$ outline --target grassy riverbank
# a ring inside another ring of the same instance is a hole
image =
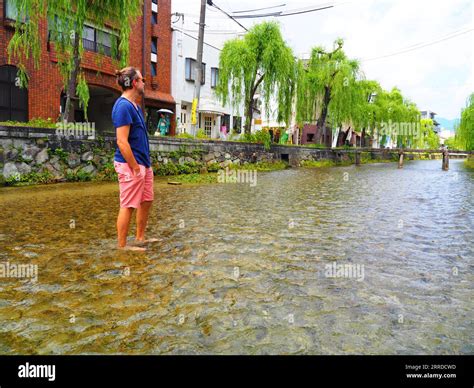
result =
[[[351,165],[355,163],[355,154],[353,153],[348,154],[346,159],[337,161],[331,160],[305,160],[299,163],[301,167],[310,168],[318,168],[329,167],[346,166]],[[398,157],[394,156],[390,159],[384,159],[372,158],[370,153],[366,152],[362,152],[360,156],[360,164],[379,163],[387,163],[398,162]]]
[[[225,171],[225,168],[219,168],[216,172],[200,173],[184,174],[171,176],[167,177],[169,182],[175,182],[187,184],[193,184],[216,183],[218,182],[218,171]],[[241,165],[230,165],[226,167],[230,170],[250,170],[260,172],[264,172],[281,170],[285,169],[289,167],[287,163],[280,161],[276,161],[274,162],[266,162],[248,163]]]
[[[470,157],[464,161],[464,165],[468,168],[470,169],[474,169],[474,156],[472,156]]]
[[[218,171],[227,169],[236,170],[251,170],[259,172],[281,170],[288,168],[288,164],[282,161],[268,162],[246,163],[241,165],[237,164],[230,164],[225,167],[221,167],[217,162],[206,167],[203,163],[188,162],[180,164],[169,161],[166,163],[156,163],[152,166],[156,177],[164,177],[160,181],[164,181],[184,183],[217,183]],[[5,179],[0,176],[0,186],[23,186],[69,182],[100,182],[117,181],[117,176],[112,162],[108,163],[98,170],[96,174],[89,173],[81,171],[67,174],[61,180],[55,179],[54,175],[47,171],[39,173],[34,172],[20,175]]]

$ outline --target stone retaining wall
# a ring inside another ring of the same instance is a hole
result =
[[[94,140],[60,137],[56,136],[54,128],[48,129],[21,127],[0,127],[0,181],[7,182],[12,181],[38,183],[57,181],[77,181],[93,179],[105,180],[114,178],[113,157],[115,146],[115,138],[110,136]],[[171,175],[183,173],[214,171],[232,164],[238,165],[247,163],[285,161],[292,166],[297,166],[304,160],[324,160],[347,161],[352,158],[343,150],[332,150],[304,147],[273,145],[266,151],[264,145],[238,142],[151,137],[150,141],[153,167],[157,175]],[[373,155],[374,159],[392,158],[389,152],[385,156],[377,153]]]

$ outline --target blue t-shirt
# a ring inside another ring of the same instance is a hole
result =
[[[116,129],[121,126],[130,125],[130,130],[128,140],[133,154],[138,164],[142,165],[148,168],[151,164],[148,135],[143,114],[140,107],[136,107],[131,101],[123,97],[119,97],[113,106],[112,115],[113,124]],[[117,145],[114,160],[119,162],[126,163]]]

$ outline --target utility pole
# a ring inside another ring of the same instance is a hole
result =
[[[196,136],[197,130],[196,130],[198,119],[198,111],[200,95],[201,84],[202,76],[202,62],[203,52],[204,34],[205,22],[206,4],[206,0],[201,0],[200,20],[199,25],[198,45],[197,50],[197,55],[194,81],[195,83],[191,117],[192,131],[193,135]]]

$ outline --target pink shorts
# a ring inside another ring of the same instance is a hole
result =
[[[143,165],[139,165],[140,171],[140,176],[136,176],[127,163],[123,163],[116,161],[114,161],[115,170],[118,175],[120,194],[120,208],[139,208],[142,202],[149,201],[153,201],[154,197],[153,184],[153,171],[151,167],[147,168]]]

